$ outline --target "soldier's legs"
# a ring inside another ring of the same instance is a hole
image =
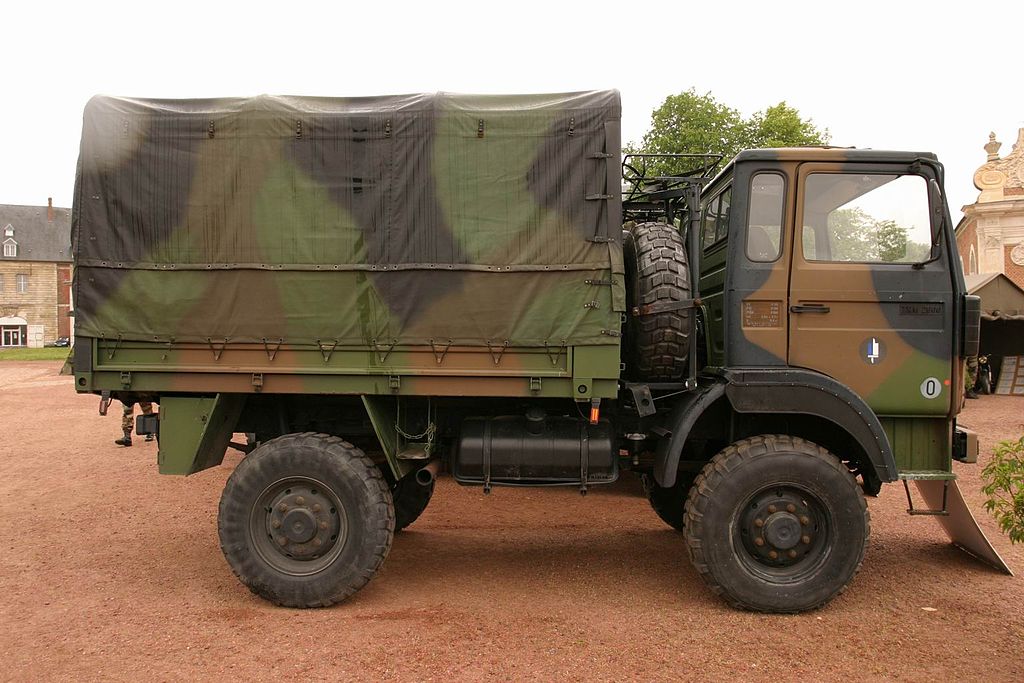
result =
[[[133,427],[134,411],[134,404],[125,404],[123,410],[121,427],[123,432],[123,437],[115,440],[115,444],[128,447],[132,445],[131,435]]]

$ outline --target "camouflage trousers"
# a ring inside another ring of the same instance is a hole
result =
[[[123,408],[122,425],[123,431],[127,434],[131,433],[134,427],[134,404],[125,404]],[[153,414],[153,407],[151,402],[140,401],[139,405],[143,414]]]

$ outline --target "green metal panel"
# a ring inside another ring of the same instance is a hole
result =
[[[900,477],[904,479],[927,478],[951,478],[952,430],[950,421],[945,418],[922,418],[882,417],[880,419],[892,447]]]
[[[585,347],[573,347],[572,354],[573,396],[578,400],[595,398],[614,397],[617,391],[617,382],[620,372],[620,350],[618,346],[589,346]]]
[[[554,398],[615,398],[618,388],[619,344],[591,347],[553,346],[545,348],[499,347],[479,349],[443,345],[370,349],[327,345],[311,348],[269,341],[265,344],[223,343],[193,344],[108,340],[96,340],[85,372],[76,362],[76,387],[79,392],[118,391],[126,390],[163,394],[172,393],[359,394],[405,396],[494,396]],[[577,391],[581,384],[586,385],[583,394]]]
[[[397,422],[396,399],[391,397],[362,395],[362,399],[373,427],[392,473],[397,481],[402,478],[418,466],[423,466],[423,461],[398,460],[400,442],[396,427]]]
[[[236,425],[245,401],[245,395],[229,394],[219,394],[212,398],[202,397],[162,397],[160,401],[160,437],[158,459],[160,474],[188,475],[220,464]]]

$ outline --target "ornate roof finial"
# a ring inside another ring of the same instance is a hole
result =
[[[999,159],[998,151],[1000,148],[1002,143],[996,141],[996,137],[994,132],[990,132],[989,141],[984,147],[984,148],[987,153],[987,157],[988,161],[994,161]]]

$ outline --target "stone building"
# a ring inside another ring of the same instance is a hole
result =
[[[963,208],[964,217],[956,228],[957,241],[964,271],[966,275],[996,273],[1004,274],[1019,287],[1024,288],[1024,129],[1020,129],[1013,150],[1001,159],[999,155],[1000,143],[993,132],[984,148],[987,153],[987,161],[975,171],[974,184],[981,191],[976,202]]]
[[[0,323],[0,347],[38,347],[62,337],[70,337],[73,331],[69,315],[71,308],[71,284],[70,209],[52,206],[52,200],[45,206],[0,205]]]

